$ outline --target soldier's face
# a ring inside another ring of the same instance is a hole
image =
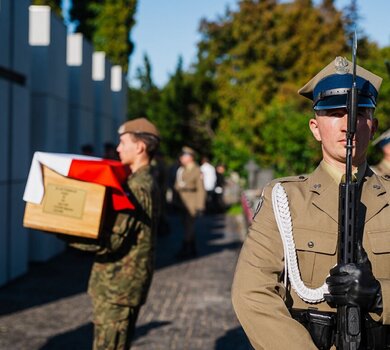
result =
[[[184,166],[185,166],[193,162],[194,160],[192,155],[185,153],[181,155],[179,159],[181,164]]]
[[[138,154],[142,153],[142,147],[141,142],[136,140],[130,133],[127,133],[120,136],[120,142],[118,146],[117,147],[117,151],[121,160],[122,164],[129,165],[133,164]]]
[[[316,118],[310,120],[309,125],[314,137],[321,142],[323,157],[328,163],[341,167],[345,164],[346,154],[346,149],[347,115],[347,108],[334,109],[319,111],[316,112]],[[373,116],[373,110],[368,108],[358,108],[357,119],[357,127],[355,136],[353,142],[354,147],[353,152],[353,165],[358,166],[366,160],[366,155],[369,142],[372,138],[377,128],[378,121]]]

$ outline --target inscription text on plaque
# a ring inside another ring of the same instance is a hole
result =
[[[57,215],[70,217],[77,218],[81,219],[83,217],[85,201],[87,192],[74,187],[59,185],[52,184],[48,184],[46,188],[44,201],[43,206],[43,212]]]

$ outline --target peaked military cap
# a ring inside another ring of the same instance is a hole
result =
[[[194,157],[196,156],[196,154],[195,150],[190,147],[186,146],[184,146],[181,151],[181,155],[186,154],[188,154]]]
[[[390,129],[389,129],[383,133],[376,139],[372,142],[373,145],[377,145],[378,147],[382,148],[389,143],[390,143]]]
[[[126,122],[119,127],[118,131],[119,135],[126,134],[124,133],[145,134],[149,134],[154,136],[158,138],[160,138],[160,134],[158,130],[155,126],[154,124],[153,124],[145,118],[138,118]]]
[[[341,56],[337,57],[299,90],[298,93],[307,98],[313,100],[313,109],[318,110],[331,109],[347,107],[347,96],[352,86],[353,74],[353,63]],[[375,108],[379,89],[382,82],[382,78],[357,65],[356,68],[356,83],[358,91],[358,107],[362,107]]]

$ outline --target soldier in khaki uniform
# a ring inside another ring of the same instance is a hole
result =
[[[201,172],[199,167],[195,161],[195,151],[191,148],[186,146],[182,148],[182,152],[179,159],[181,164],[176,173],[176,177],[174,187],[174,201],[176,205],[181,211],[183,217],[184,229],[184,236],[182,248],[177,255],[178,258],[188,258],[196,256],[195,223],[195,219],[204,211],[205,207],[206,192],[205,191]]]
[[[390,175],[390,129],[389,129],[378,137],[375,141],[374,139],[373,145],[375,145],[379,148],[380,148],[383,154],[383,157],[381,161],[376,165],[370,168],[378,175]]]
[[[363,235],[362,243],[372,266],[367,262],[333,267],[337,264],[338,212],[339,183],[345,171],[347,116],[347,93],[352,84],[352,63],[339,56],[319,73],[300,90],[300,94],[313,100],[314,118],[308,122],[314,137],[321,143],[323,160],[313,174],[284,178],[275,180],[265,187],[250,230],[242,248],[237,265],[232,288],[232,300],[238,318],[255,349],[279,349],[302,350],[334,348],[334,317],[337,305],[353,304],[360,305],[365,314],[371,313],[364,326],[370,324],[377,333],[363,333],[362,349],[383,349],[390,347],[390,241],[390,177],[376,176],[367,165],[366,158],[367,147],[377,128],[377,121],[373,116],[377,95],[382,79],[358,66],[357,71],[357,85],[359,90],[356,140],[353,152],[353,166],[361,191],[361,202],[359,206],[358,231]],[[279,210],[280,188],[278,182],[283,187],[288,199],[293,241],[286,244],[288,254],[296,252],[297,259],[286,259],[281,233],[287,222],[278,220],[287,213]],[[291,265],[297,264],[298,270],[286,277],[285,266],[286,260]],[[292,289],[292,280],[298,281]]]
[[[117,148],[121,161],[125,165],[129,166],[131,173],[128,178],[125,187],[131,202],[135,205],[135,210],[128,210],[108,213],[100,240],[97,244],[88,243],[71,238],[71,246],[84,250],[95,251],[96,255],[90,277],[88,291],[93,300],[94,350],[116,350],[129,349],[140,307],[145,303],[153,272],[156,224],[158,210],[156,198],[157,190],[151,171],[150,162],[158,147],[159,141],[159,133],[155,126],[144,118],[138,118],[125,123],[119,128],[120,142]]]

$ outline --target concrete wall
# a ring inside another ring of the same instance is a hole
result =
[[[30,52],[28,44],[28,0],[2,0],[0,11],[0,66],[3,73],[0,77],[0,104],[1,108],[0,121],[0,221],[0,285],[26,272],[28,267],[28,247],[29,237],[26,230],[21,225],[23,218],[24,204],[21,200],[28,172],[30,159],[30,116],[29,112],[30,102],[29,86],[30,82]]]
[[[93,66],[92,75],[94,91],[95,123],[95,143],[98,156],[103,156],[103,144],[106,142],[116,142],[116,139],[113,134],[114,125],[113,127],[112,105],[111,84],[111,66],[106,58],[106,54],[103,52],[93,52]]]
[[[97,63],[98,68],[93,79],[92,63],[93,51],[92,45],[78,34],[67,35],[65,25],[45,6],[30,6],[30,0],[0,0],[0,175],[0,286],[28,271],[29,261],[44,261],[63,251],[65,245],[53,235],[24,229],[22,223],[25,204],[22,199],[33,152],[38,151],[80,153],[81,144],[92,143],[102,152],[102,143],[109,141],[117,143],[116,132],[118,121],[122,122],[125,117],[125,84],[117,91],[111,92],[111,66],[103,53],[99,53]],[[116,67],[117,80],[124,82],[124,76],[120,76]],[[112,100],[119,101],[114,108]]]
[[[49,6],[30,6],[29,13],[29,41],[32,53],[31,88],[31,113],[32,126],[31,131],[32,149],[51,152],[68,152],[68,110],[69,106],[68,95],[68,72],[66,60],[67,35],[65,26],[52,12]],[[30,258],[34,261],[45,261],[62,251],[66,246],[53,235],[32,231],[30,238]]]
[[[119,126],[125,122],[127,113],[127,89],[123,87],[128,86],[124,76],[122,72],[122,67],[118,65],[114,65],[111,70],[111,86],[112,102],[113,128],[114,128],[113,133],[114,137],[116,137]]]
[[[69,82],[68,90],[70,106],[69,109],[69,151],[75,153],[80,153],[82,145],[90,144],[97,148],[94,144],[95,140],[94,135],[95,124],[94,115],[94,99],[92,75],[92,57],[93,49],[91,44],[79,33],[69,34],[67,38],[67,59]]]

